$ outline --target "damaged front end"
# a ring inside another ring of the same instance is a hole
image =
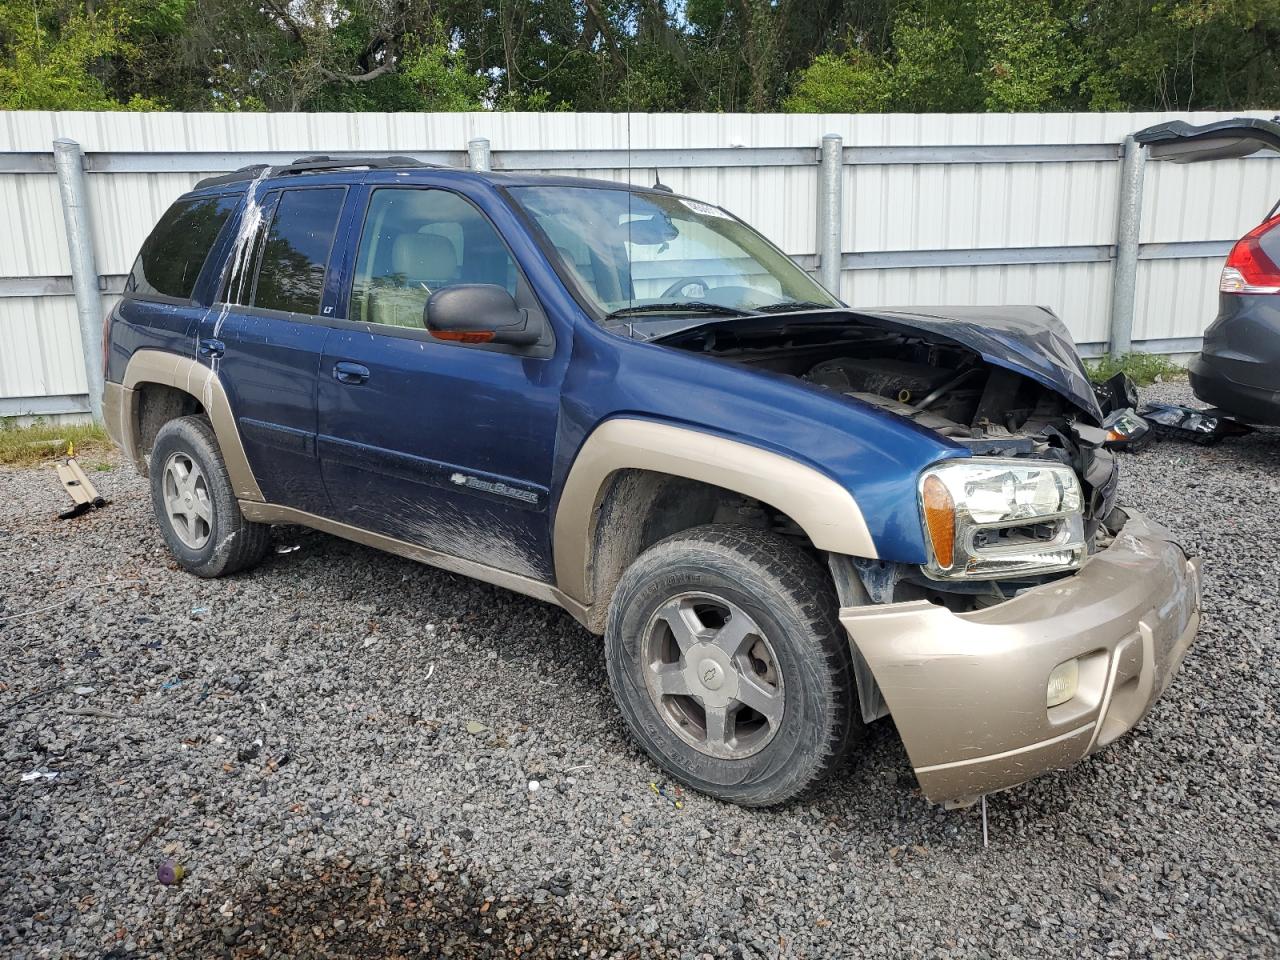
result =
[[[1051,312],[1037,306],[864,311],[828,310],[720,321],[662,330],[659,342],[803,381],[891,414],[968,451],[968,459],[950,461],[921,477],[921,519],[930,535],[931,554],[925,565],[855,559],[863,587],[874,604],[926,599],[960,612],[1002,602],[1021,590],[1076,570],[1111,537],[1103,522],[1115,505],[1118,476],[1098,402],[1066,329]],[[990,489],[986,504],[959,502],[964,491]],[[990,506],[995,495],[1012,498],[1007,510]]]
[[[849,634],[863,720],[892,714],[925,797],[958,806],[1084,758],[1132,728],[1166,687],[1194,639],[1199,621],[1199,567],[1163,529],[1116,505],[1118,475],[1100,407],[1069,336],[1053,313],[1037,308],[939,310],[831,311],[742,319],[666,333],[664,343],[801,380],[899,418],[913,429],[930,431],[961,450],[923,469],[916,491],[929,554],[924,564],[829,555],[844,626]]]

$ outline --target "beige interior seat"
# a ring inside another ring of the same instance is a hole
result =
[[[392,276],[373,286],[369,294],[370,321],[377,323],[406,327],[424,327],[423,312],[430,293],[458,280],[458,258],[453,242],[436,234],[408,233],[398,235],[392,243],[391,256]]]

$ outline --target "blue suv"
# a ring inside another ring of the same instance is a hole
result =
[[[429,167],[406,158],[313,158],[206,179],[172,205],[145,243],[107,328],[105,409],[111,434],[149,479],[159,529],[179,563],[206,578],[248,569],[266,554],[271,523],[301,524],[558,604],[603,640],[610,683],[630,733],[668,774],[699,791],[749,806],[783,802],[816,785],[850,754],[864,724],[892,715],[926,797],[956,805],[1086,757],[1134,726],[1171,680],[1199,626],[1199,568],[1162,529],[1116,504],[1117,475],[1097,403],[1065,327],[1041,307],[850,310],[751,228],[720,208],[655,186]]]

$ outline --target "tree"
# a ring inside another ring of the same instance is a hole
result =
[[[846,34],[835,50],[824,51],[796,75],[784,108],[794,111],[986,111],[1253,109],[1273,107],[1280,97],[1280,0],[973,0],[899,0],[886,10],[887,32],[866,31]]]
[[[129,10],[116,7],[90,13],[79,3],[37,4],[0,0],[0,110],[112,110],[128,105],[138,109],[154,108],[160,105],[132,94],[124,101],[114,96],[105,81],[111,59],[126,59],[136,52],[128,36],[132,20]]]
[[[0,0],[0,108],[351,111],[502,109],[604,111],[987,111],[1230,109],[1270,107],[1280,99],[1280,0]]]

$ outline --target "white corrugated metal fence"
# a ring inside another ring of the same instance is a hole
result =
[[[852,115],[361,114],[8,113],[0,115],[0,203],[8,230],[0,242],[0,415],[84,412],[87,387],[51,142],[60,136],[78,141],[85,154],[94,248],[105,308],[111,305],[145,236],[166,207],[200,177],[260,161],[283,163],[305,154],[392,152],[464,166],[470,139],[488,139],[493,169],[537,170],[626,180],[649,184],[655,172],[674,190],[722,205],[753,224],[810,270],[818,266],[818,147],[824,133],[843,139],[840,296],[855,306],[1040,303],[1061,315],[1086,354],[1100,354],[1108,341],[1121,143],[1128,133],[1167,119],[1209,123],[1229,114]],[[1191,352],[1216,309],[1218,271],[1233,241],[1260,220],[1280,193],[1280,157],[1265,156],[1182,166],[1159,162],[1147,163],[1133,337],[1136,350],[1171,353]]]

